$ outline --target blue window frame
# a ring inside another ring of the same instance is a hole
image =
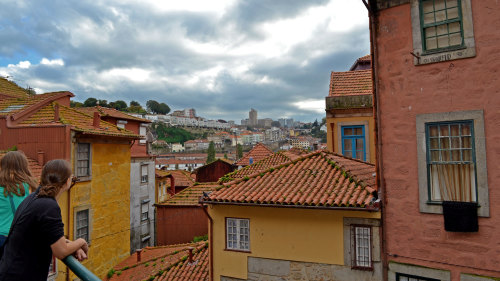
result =
[[[465,120],[463,121],[426,123],[427,166],[429,202],[453,201],[472,202],[477,202],[476,163],[474,137],[474,125],[473,120]]]
[[[365,134],[365,130],[363,125],[358,125],[354,126],[342,126],[341,129],[342,151],[342,155],[349,157],[365,161],[366,159],[366,151]]]

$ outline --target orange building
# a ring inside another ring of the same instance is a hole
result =
[[[372,72],[370,68],[371,64],[371,56],[367,55],[358,59],[354,64],[349,71],[341,72],[332,72],[331,75],[329,95],[326,99],[327,142],[328,150],[334,152],[350,157],[373,163],[375,163],[375,144],[373,108],[372,95]]]

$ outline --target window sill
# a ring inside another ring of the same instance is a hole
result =
[[[427,50],[422,52],[421,56],[432,55],[440,53],[453,52],[451,51],[463,50],[467,48],[466,46],[462,45],[460,46],[456,46],[448,48],[437,49],[433,50]]]
[[[93,180],[92,179],[92,177],[90,176],[77,176],[77,183],[85,182]]]
[[[369,267],[354,266],[352,267],[351,268],[351,269],[356,270],[369,271],[373,271],[373,269],[374,271],[373,266]]]
[[[246,253],[248,254],[252,252],[249,250],[245,250],[231,249],[225,248],[224,251],[235,252]]]

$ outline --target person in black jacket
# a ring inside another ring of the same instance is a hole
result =
[[[46,280],[52,256],[62,259],[72,254],[81,261],[87,258],[88,246],[86,241],[80,238],[74,241],[67,240],[64,236],[64,226],[61,215],[61,211],[57,202],[63,192],[69,190],[73,184],[73,178],[70,164],[64,160],[59,159],[50,161],[42,168],[41,183],[38,189],[27,197],[19,206],[15,214],[11,228],[5,244],[2,258],[0,262],[0,280]]]

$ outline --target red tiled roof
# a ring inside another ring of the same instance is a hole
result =
[[[75,108],[78,110],[92,116],[94,112],[99,112],[99,114],[103,117],[109,116],[118,119],[132,120],[144,123],[151,123],[152,121],[145,119],[133,116],[115,109],[105,107],[97,106],[95,107],[91,107]]]
[[[147,247],[142,250],[141,255],[141,261],[137,263],[137,253],[135,253],[121,263],[114,267],[115,273],[108,281],[117,281],[121,280],[126,281],[154,280],[161,281],[208,281],[209,277],[208,266],[208,243],[204,241],[196,243],[151,247]],[[188,259],[189,252],[189,248],[193,248],[193,262],[190,263]]]
[[[377,190],[374,179],[375,171],[374,165],[325,151],[317,151],[276,167],[271,168],[264,172],[223,184],[224,187],[203,198],[204,203],[237,204],[268,205],[312,207],[333,208],[341,207],[364,208],[372,208],[372,200],[376,197]]]
[[[372,80],[371,69],[366,70],[361,70],[341,72],[332,72],[331,75],[330,87],[329,96],[342,95],[359,95],[372,94]]]
[[[140,139],[140,136],[130,131],[118,127],[110,123],[101,120],[98,128],[93,126],[93,116],[88,115],[77,110],[53,102],[53,103],[43,107],[28,118],[20,123],[23,125],[32,125],[30,126],[53,124],[60,124],[71,125],[73,130],[86,134],[124,137],[136,139]],[[55,111],[56,104],[59,106],[59,121],[54,121]]]
[[[0,77],[0,95],[4,95],[14,97],[20,98],[24,98],[29,96],[27,90],[19,86],[14,82],[6,79],[2,77]]]
[[[170,206],[174,205],[177,206],[195,206],[199,205],[199,199],[203,196],[203,192],[210,192],[214,190],[221,185],[215,184],[201,184],[199,185],[195,185],[187,188],[178,193],[171,197],[167,200],[157,205]]]
[[[239,160],[234,164],[237,166],[244,166],[249,165],[249,160],[251,156],[253,159],[253,163],[255,163],[267,157],[272,154],[273,154],[272,150],[271,150],[261,143],[258,143],[247,153]]]
[[[37,163],[39,162],[29,157],[27,157],[29,170],[31,171],[32,176],[38,180],[40,179],[41,173],[43,167]],[[0,151],[0,159],[8,152],[6,151]]]
[[[164,170],[156,169],[155,172],[156,177],[161,177],[159,178],[165,177],[171,175],[175,178],[174,179],[176,187],[189,187],[193,185],[195,181],[194,180],[191,173],[183,170]],[[170,188],[170,181],[168,181],[166,185]]]
[[[70,93],[68,92],[51,92],[53,93],[38,94],[38,95],[22,97],[17,97],[6,99],[0,101],[0,116],[11,115],[21,111],[31,106],[49,99],[61,94],[62,93]]]
[[[221,178],[219,182],[223,183],[238,179],[268,170],[268,169],[279,165],[287,162],[295,160],[301,156],[309,153],[305,150],[297,148],[293,148],[288,151],[282,151],[274,153],[267,157],[251,165],[246,166],[238,170],[228,174]]]

